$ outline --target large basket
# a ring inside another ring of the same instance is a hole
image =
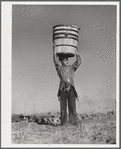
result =
[[[57,55],[57,56],[61,57],[59,56],[66,57],[64,56],[69,57],[73,57],[75,55],[75,51],[77,47],[78,41],[78,37],[80,28],[77,27],[73,25],[57,25],[53,27],[53,43],[55,44],[55,48]]]

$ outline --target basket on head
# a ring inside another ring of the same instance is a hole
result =
[[[79,29],[77,26],[71,25],[57,25],[53,27],[53,43],[55,44],[55,48],[57,55],[57,56],[62,57],[71,57],[75,56],[75,51],[77,47],[78,43],[78,39],[80,27]]]

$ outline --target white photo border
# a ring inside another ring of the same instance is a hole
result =
[[[98,1],[94,2],[92,1],[88,2],[75,2],[77,1],[69,2],[52,2],[48,1],[44,2],[38,2],[34,1],[29,2],[21,1],[4,1],[6,2],[1,2],[1,13],[1,21],[2,19],[1,26],[1,42],[2,40],[1,49],[1,76],[1,137],[1,147],[7,147],[7,148],[11,147],[15,147],[19,148],[24,147],[26,148],[31,147],[38,148],[43,147],[54,147],[52,148],[60,147],[79,148],[83,147],[94,148],[100,147],[101,148],[110,148],[119,147],[119,105],[120,101],[119,97],[120,92],[119,91],[119,67],[120,55],[119,51],[120,47],[119,43],[120,39],[119,40],[120,31],[119,33],[120,17],[119,11],[120,9],[120,3],[118,2],[106,1],[108,2],[102,2]],[[116,27],[116,117],[117,115],[116,124],[117,124],[116,129],[116,134],[117,138],[116,141],[116,145],[108,145],[100,144],[102,145],[94,144],[72,144],[70,145],[66,144],[60,145],[62,144],[30,144],[32,145],[24,144],[11,144],[11,105],[12,99],[11,101],[12,93],[12,88],[11,90],[12,82],[12,65],[11,67],[12,61],[12,11],[12,6],[13,4],[26,5],[75,5],[113,5],[117,6]]]

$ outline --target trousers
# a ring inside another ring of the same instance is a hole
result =
[[[67,122],[67,103],[68,105],[69,121],[70,124],[75,125],[76,125],[77,121],[76,106],[76,99],[75,92],[75,88],[71,86],[69,91],[64,91],[64,89],[61,90],[59,94],[61,98],[60,100],[60,104],[61,120],[61,126],[65,125]]]

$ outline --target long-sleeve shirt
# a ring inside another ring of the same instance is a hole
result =
[[[54,61],[58,76],[59,76],[60,80],[60,85],[59,89],[62,90],[66,82],[67,83],[73,86],[74,86],[74,73],[80,65],[81,63],[81,59],[79,55],[76,55],[76,60],[73,64],[68,66],[69,67],[62,66],[62,64],[61,64],[56,56],[54,57]]]

